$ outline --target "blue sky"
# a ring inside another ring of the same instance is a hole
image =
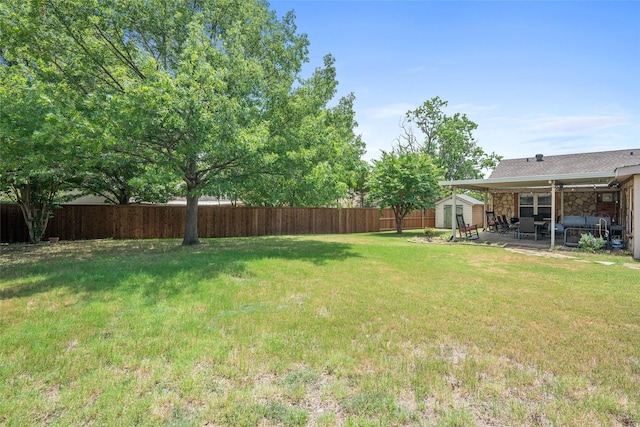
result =
[[[506,158],[528,157],[540,153],[547,155],[640,147],[640,1],[634,1],[490,1],[290,1],[272,0],[269,5],[280,14],[294,9],[299,32],[308,34],[310,42],[310,61],[303,74],[307,76],[322,63],[322,57],[329,52],[335,57],[340,96],[352,92],[356,95],[355,111],[359,126],[356,130],[367,144],[366,159],[378,158],[381,150],[389,151],[402,130],[399,126],[405,112],[436,96],[449,102],[447,113],[464,113],[479,126],[474,134],[479,145]]]

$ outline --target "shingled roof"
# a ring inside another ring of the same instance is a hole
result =
[[[632,149],[574,154],[543,156],[539,159],[535,156],[527,158],[507,159],[502,160],[488,178],[501,178],[524,177],[546,176],[603,172],[613,172],[617,168],[628,166],[640,165],[640,148]]]

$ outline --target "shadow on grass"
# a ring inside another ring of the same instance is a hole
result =
[[[388,231],[377,233],[371,234],[376,237],[388,239],[404,239],[422,236],[424,236],[424,230],[404,230],[403,233],[399,234],[395,231]]]
[[[14,248],[12,254],[3,253],[1,259],[3,265],[0,280],[0,300],[25,297],[59,288],[65,288],[77,293],[91,294],[116,290],[128,292],[140,292],[150,302],[176,295],[187,290],[193,290],[201,281],[209,281],[223,275],[238,279],[249,277],[253,274],[246,268],[252,262],[267,259],[304,261],[319,266],[331,261],[339,261],[358,256],[352,249],[352,245],[343,243],[318,241],[293,237],[247,237],[249,238],[207,239],[200,245],[183,247],[178,240],[101,241],[73,242],[57,246],[34,245]]]

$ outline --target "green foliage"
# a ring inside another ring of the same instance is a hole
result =
[[[349,207],[372,207],[366,196],[369,191],[368,182],[369,184],[369,177],[371,170],[371,164],[363,160],[361,160],[356,166],[352,181],[351,180],[350,191],[348,195],[348,199]]]
[[[429,155],[415,152],[382,152],[381,160],[374,160],[374,166],[370,176],[369,185],[370,190],[369,197],[381,207],[392,207],[396,220],[397,232],[402,234],[402,223],[405,216],[415,210],[434,207],[440,195],[441,190],[438,181],[440,177],[440,171],[433,163]]]
[[[124,193],[137,189],[131,175],[150,172],[156,167],[166,168],[182,180],[188,205],[184,244],[197,243],[197,197],[217,187],[225,172],[255,164],[265,152],[268,139],[268,125],[265,116],[276,99],[289,93],[307,56],[307,36],[297,34],[292,12],[279,19],[265,1],[167,2],[159,0],[97,3],[87,0],[52,2],[9,0],[3,9],[0,31],[9,37],[2,54],[10,60],[27,61],[43,80],[54,80],[83,98],[90,111],[90,122],[85,128],[87,135],[91,126],[107,139],[109,152],[121,153],[134,159],[120,168],[116,178],[127,186]],[[119,165],[106,153],[105,158],[110,171],[102,176],[113,176]],[[88,178],[86,187],[94,186]]]
[[[65,199],[64,193],[73,187],[73,182],[83,171],[82,158],[92,153],[76,128],[83,120],[77,108],[77,101],[65,85],[41,81],[28,66],[17,64],[0,64],[0,191],[20,205],[32,244],[40,241],[44,235],[49,218],[53,215],[53,208]]]
[[[443,170],[445,180],[482,179],[485,170],[494,168],[501,157],[494,153],[486,153],[477,143],[472,133],[477,128],[477,124],[472,121],[464,114],[456,113],[452,116],[448,116],[442,110],[449,104],[438,97],[434,97],[415,109],[406,113],[406,120],[410,123],[415,123],[424,136],[424,141],[419,141],[410,128],[405,130],[405,134],[399,138],[398,149],[423,152],[433,156],[435,164]]]
[[[440,234],[434,229],[428,227],[424,229],[424,237],[429,240],[430,240],[437,236],[436,235]]]
[[[180,179],[171,169],[143,162],[136,156],[118,152],[119,146],[118,142],[110,142],[105,137],[104,141],[96,142],[103,147],[93,156],[85,161],[86,171],[78,178],[77,185],[82,194],[103,196],[109,203],[118,204],[127,204],[131,202],[166,203],[174,196],[179,194],[179,187]]]
[[[361,162],[360,157],[364,151],[364,143],[352,132],[355,125],[353,106],[354,95],[341,98],[333,108],[328,106],[336,91],[334,59],[327,55],[323,68],[316,69],[311,79],[301,81],[299,86],[289,94],[276,98],[269,108],[265,117],[268,124],[268,136],[263,149],[266,155],[256,159],[255,163],[246,166],[228,177],[229,186],[236,195],[248,205],[287,206],[337,206],[339,199],[347,197],[347,191],[352,185]],[[230,190],[222,188],[220,193]]]
[[[601,237],[596,237],[590,233],[585,233],[587,234],[582,234],[580,240],[578,241],[578,245],[581,249],[590,251],[594,252],[602,248],[605,244],[605,240]]]

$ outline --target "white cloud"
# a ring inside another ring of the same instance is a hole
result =
[[[362,114],[367,117],[373,119],[385,119],[394,118],[398,124],[405,115],[407,111],[414,109],[415,105],[407,103],[396,103],[377,107],[375,107],[363,110]]]
[[[558,115],[543,114],[520,116],[501,115],[477,120],[479,127],[474,134],[485,151],[493,151],[505,158],[519,158],[531,156],[540,153],[547,155],[602,151],[638,147],[638,131],[631,114],[623,112],[612,114]]]
[[[537,132],[559,132],[563,133],[582,132],[594,130],[599,130],[626,124],[628,121],[628,117],[624,115],[594,115],[590,116],[585,115],[581,116],[544,116],[531,119],[527,121],[528,123],[527,130]]]

